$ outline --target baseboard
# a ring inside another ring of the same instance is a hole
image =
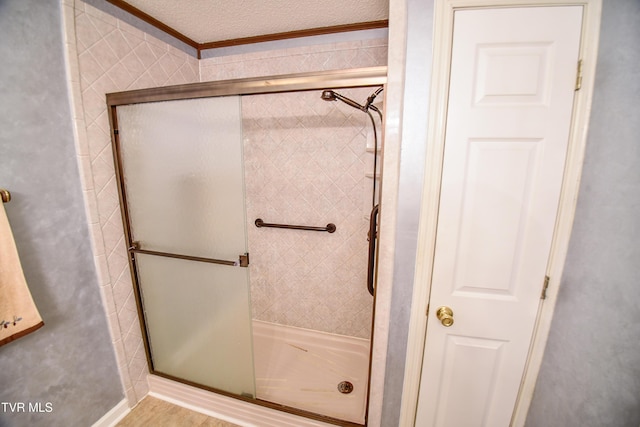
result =
[[[150,390],[149,395],[206,415],[244,427],[335,427],[334,425],[294,415],[203,390],[153,375],[149,375],[148,379]]]
[[[94,427],[113,427],[127,415],[130,411],[127,399],[123,399],[100,419],[91,426]]]

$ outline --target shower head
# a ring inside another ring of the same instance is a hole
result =
[[[321,98],[326,101],[334,101],[339,100],[350,106],[362,111],[366,111],[365,107],[354,101],[344,96],[337,93],[332,90],[323,90]]]
[[[372,104],[376,97],[383,91],[383,87],[379,87],[372,95],[367,98],[367,102],[364,106],[351,99],[344,96],[332,90],[323,90],[321,95],[321,99],[328,101],[334,101],[339,100],[350,106],[360,110],[366,112],[371,109],[379,113],[379,110],[374,106]]]
[[[321,99],[325,100],[326,101],[336,101],[337,99],[335,92],[331,90],[323,90],[321,97]]]

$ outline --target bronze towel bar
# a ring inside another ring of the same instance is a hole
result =
[[[292,229],[301,230],[320,231],[325,232],[332,233],[336,231],[336,227],[334,223],[330,223],[325,227],[318,227],[295,225],[281,224],[265,223],[261,218],[255,219],[255,224],[257,228],[266,227],[277,228]]]
[[[3,203],[8,203],[11,199],[11,195],[9,191],[5,189],[0,188],[0,196],[2,200]]]
[[[248,267],[249,263],[249,254],[239,255],[238,261],[232,261],[201,257],[197,257],[193,256],[146,250],[141,249],[138,241],[132,243],[128,250],[131,253],[135,253],[165,257],[185,260],[194,261],[224,265],[233,266]]]

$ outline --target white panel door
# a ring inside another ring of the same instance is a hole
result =
[[[463,10],[455,12],[453,46],[442,181],[430,305],[416,426],[479,426],[500,427],[509,425],[526,361],[541,295],[557,213],[570,127],[582,20],[582,6]],[[448,305],[453,311],[454,324],[446,328],[436,317],[437,308]]]

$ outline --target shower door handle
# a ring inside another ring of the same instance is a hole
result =
[[[374,293],[375,267],[376,246],[377,232],[377,218],[379,211],[379,205],[375,205],[372,210],[370,216],[370,224],[368,235],[369,246],[368,253],[368,263],[367,286],[369,292],[373,297]]]
[[[237,261],[224,260],[209,258],[178,254],[163,252],[147,250],[142,249],[139,242],[135,241],[130,246],[128,250],[130,254],[138,253],[141,254],[158,256],[185,260],[209,263],[231,266],[248,267],[249,265],[249,253],[241,254]]]

